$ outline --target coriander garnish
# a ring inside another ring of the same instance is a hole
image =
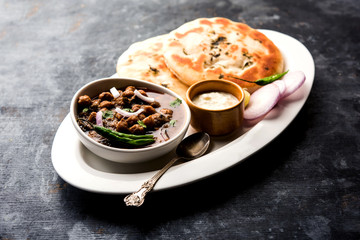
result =
[[[175,126],[176,120],[175,121],[174,119],[170,121],[169,124],[170,126],[174,127]]]
[[[109,110],[105,110],[105,112],[104,110],[102,114],[103,118],[107,119],[108,118],[112,118],[114,114],[113,112]]]
[[[137,123],[144,128],[148,127],[144,124],[144,122],[140,120],[139,121],[138,119]]]
[[[170,106],[175,108],[181,104],[182,102],[182,100],[178,98],[175,99],[175,100],[170,103]]]

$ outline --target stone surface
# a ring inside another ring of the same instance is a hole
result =
[[[360,6],[357,0],[297,1],[264,0],[255,2],[248,0],[197,1],[189,0],[167,1],[154,0],[142,1],[5,1],[0,1],[0,135],[0,239],[242,239],[360,239],[360,233],[360,121],[360,86],[359,82],[360,36]],[[58,127],[68,112],[71,97],[79,87],[92,80],[114,74],[117,57],[133,42],[167,32],[194,18],[220,16],[247,23],[252,27],[276,30],[297,38],[311,51],[316,65],[316,76],[310,97],[297,117],[283,133],[266,147],[241,164],[205,180],[183,187],[151,194],[142,208],[127,208],[123,203],[123,196],[112,196],[89,193],[70,186],[59,177],[52,166],[50,153],[53,139]]]

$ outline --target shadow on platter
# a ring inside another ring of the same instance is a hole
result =
[[[171,152],[159,158],[141,163],[128,163],[130,164],[123,163],[119,163],[107,160],[100,157],[96,155],[90,151],[79,141],[79,152],[81,157],[86,165],[92,169],[102,172],[116,174],[131,174],[148,172],[158,170],[164,166],[170,159],[176,156],[175,151],[171,151]]]
[[[268,157],[274,156],[273,148],[278,149],[280,144],[277,140],[274,145],[267,147],[243,162],[225,171],[188,185],[178,187],[162,191],[158,191],[148,194],[146,201],[141,207],[127,207],[123,201],[125,195],[115,195],[101,194],[83,191],[71,186],[69,186],[61,192],[61,198],[63,198],[64,206],[70,210],[76,212],[80,212],[98,220],[110,222],[116,225],[130,225],[136,228],[151,228],[170,220],[184,217],[195,214],[199,214],[210,209],[215,209],[228,203],[235,203],[241,210],[241,203],[250,201],[256,193],[256,186],[261,184],[277,169],[283,164],[287,157],[284,150],[283,156],[277,156],[276,160],[272,161],[268,161]],[[233,202],[235,198],[240,199],[239,202]],[[263,166],[260,170],[258,166]],[[107,166],[111,168],[111,164]]]

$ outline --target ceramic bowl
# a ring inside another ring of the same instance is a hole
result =
[[[245,96],[244,91],[238,84],[225,80],[206,80],[193,84],[187,91],[186,96],[186,100],[191,110],[191,124],[193,128],[199,131],[204,131],[211,135],[215,136],[228,134],[242,127],[244,108],[244,100]],[[230,93],[238,99],[238,104],[219,110],[211,110],[200,107],[193,102],[194,97],[201,93],[205,93],[208,92],[223,92]]]
[[[105,159],[116,162],[127,163],[136,163],[148,161],[159,157],[173,150],[181,141],[184,137],[190,124],[191,113],[189,108],[185,101],[177,94],[170,90],[152,83],[140,80],[125,78],[103,78],[90,82],[78,90],[72,98],[70,109],[70,114],[71,120],[79,138],[86,148],[95,154]],[[175,136],[168,140],[153,146],[133,149],[110,147],[97,142],[88,136],[82,130],[79,126],[76,118],[78,110],[78,106],[77,102],[79,97],[86,94],[92,98],[102,92],[107,91],[113,87],[121,89],[131,85],[137,87],[145,87],[154,91],[166,93],[176,98],[182,99],[182,107],[184,107],[185,113],[183,124],[180,130]]]

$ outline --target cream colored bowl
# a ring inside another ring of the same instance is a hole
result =
[[[70,106],[70,114],[71,120],[80,140],[85,146],[88,149],[95,154],[105,159],[116,162],[127,163],[135,163],[147,161],[157,158],[173,150],[181,141],[184,137],[190,124],[191,113],[189,108],[185,101],[177,94],[170,90],[155,84],[144,81],[134,79],[122,78],[103,78],[90,82],[78,90],[73,97]],[[84,133],[79,126],[76,120],[77,110],[77,101],[79,96],[86,95],[93,97],[102,92],[109,91],[110,88],[115,87],[121,89],[129,85],[137,87],[145,87],[160,92],[166,93],[177,98],[182,99],[182,104],[185,110],[185,120],[179,132],[173,137],[167,141],[158,144],[153,146],[135,149],[117,148],[104,145],[95,141]]]

